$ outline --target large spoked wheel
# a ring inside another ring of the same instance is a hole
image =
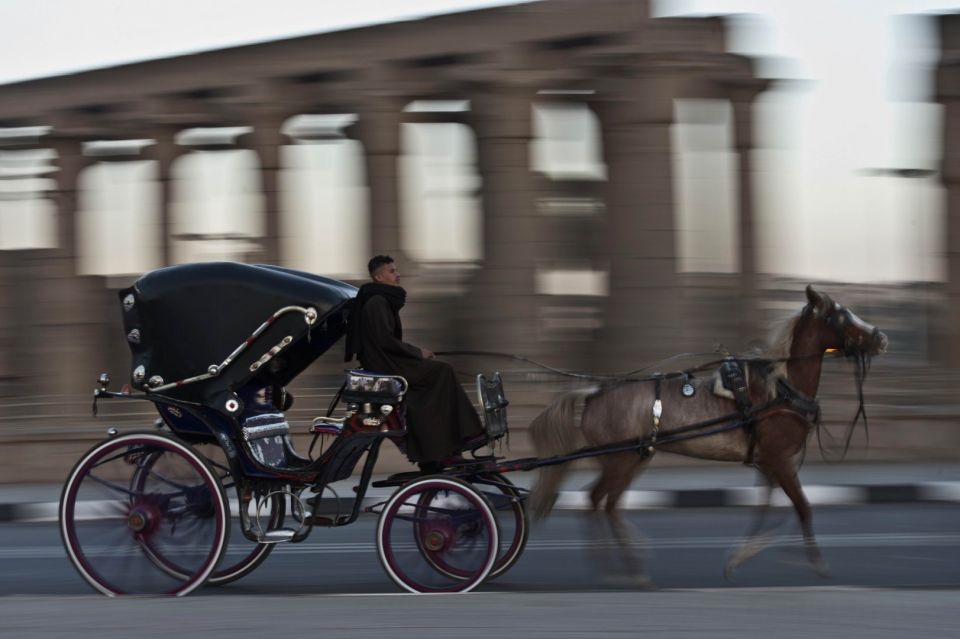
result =
[[[496,561],[499,544],[499,531],[496,517],[487,499],[472,486],[458,479],[439,476],[430,476],[417,479],[399,489],[384,506],[377,526],[377,548],[381,563],[392,580],[403,589],[418,593],[468,592],[488,577]]]
[[[525,506],[524,495],[508,478],[499,473],[485,473],[472,478],[473,486],[481,491],[493,507],[498,521],[500,536],[500,546],[495,564],[487,578],[488,581],[502,575],[514,566],[522,554],[529,536],[529,519]]]
[[[82,577],[96,589],[107,595],[140,594],[186,595],[204,583],[215,570],[225,550],[229,535],[229,512],[222,485],[208,463],[189,446],[171,437],[156,433],[133,433],[111,439],[97,445],[81,458],[70,474],[61,496],[60,511],[60,531],[68,556]]]
[[[208,578],[206,584],[210,586],[219,586],[238,580],[251,572],[267,559],[275,544],[251,542],[243,533],[240,509],[244,509],[256,532],[258,522],[264,531],[282,527],[286,509],[284,495],[278,492],[269,495],[259,504],[255,496],[243,494],[238,488],[220,447],[212,445],[204,445],[198,449],[217,475],[229,500],[233,524],[229,537],[229,542],[219,566]],[[181,579],[187,578],[189,571],[180,566],[173,560],[164,556],[147,545],[144,549],[160,568]],[[149,470],[158,456],[154,455],[143,464],[142,478],[150,478]]]

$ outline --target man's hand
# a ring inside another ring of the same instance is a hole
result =
[[[431,351],[427,349],[421,348],[421,354],[424,359],[433,359],[436,355]]]

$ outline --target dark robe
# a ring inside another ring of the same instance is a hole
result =
[[[366,371],[402,375],[410,385],[405,400],[407,428],[407,455],[411,461],[437,461],[462,451],[466,440],[473,439],[484,432],[478,416],[449,363],[423,358],[419,348],[402,341],[402,327],[399,316],[405,295],[399,287],[381,288],[386,285],[368,284],[361,288],[351,319],[351,329],[348,338],[348,358],[353,350]]]

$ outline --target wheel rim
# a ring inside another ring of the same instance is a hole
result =
[[[514,566],[522,554],[529,536],[529,521],[522,494],[507,477],[498,473],[478,475],[475,481],[474,486],[483,493],[493,508],[498,521],[500,536],[500,546],[495,564],[487,578],[488,581],[502,575]]]
[[[499,537],[496,519],[486,499],[472,487],[458,480],[438,477],[418,480],[400,489],[388,502],[381,514],[377,532],[378,553],[385,570],[394,582],[408,591],[420,593],[469,591],[485,579],[496,560]]]
[[[152,433],[115,438],[96,446],[77,463],[65,486],[60,509],[61,533],[69,557],[83,578],[104,594],[186,594],[205,582],[221,558],[227,538],[229,516],[219,482],[204,461],[187,446],[171,438]]]

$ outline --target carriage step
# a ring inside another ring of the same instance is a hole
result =
[[[314,516],[308,516],[304,522],[315,526],[330,527],[341,525],[351,518],[349,516],[343,515],[336,517],[318,515]]]
[[[422,476],[423,473],[416,471],[411,471],[394,474],[382,480],[373,481],[370,485],[375,488],[399,486],[411,480]]]
[[[267,531],[260,536],[259,543],[268,544],[273,544],[277,543],[288,542],[293,539],[297,532],[296,530],[289,528],[281,528]]]

